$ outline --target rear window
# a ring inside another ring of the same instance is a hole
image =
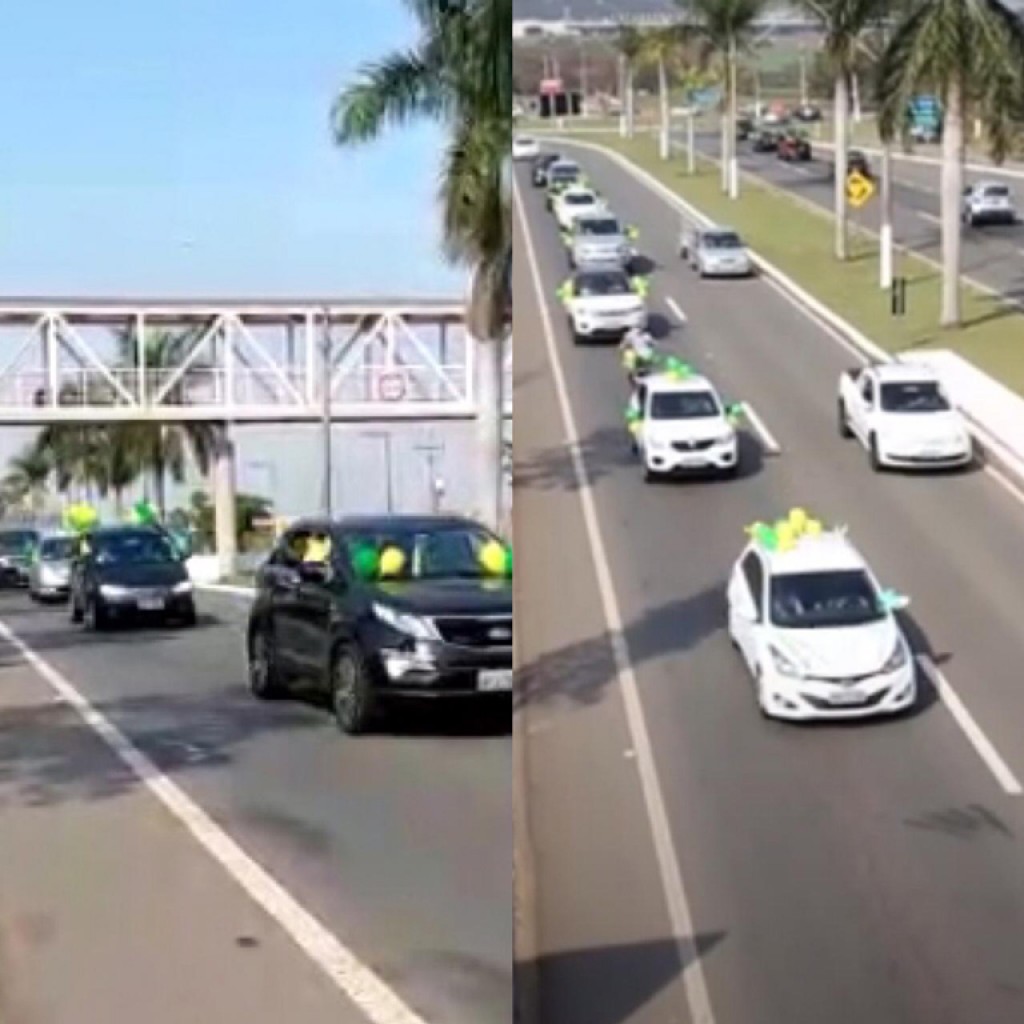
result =
[[[986,186],[983,191],[986,198],[1007,198],[1010,194],[1008,187],[999,185],[994,185],[992,186]]]
[[[585,220],[578,223],[578,230],[580,235],[587,236],[616,236],[622,233],[619,224],[613,219],[605,220]]]
[[[738,235],[734,233],[708,233],[703,236],[703,247],[710,249],[735,249],[742,248],[742,242]]]
[[[7,555],[12,556],[29,554],[34,550],[40,535],[34,531],[24,530],[26,531],[7,531],[0,534],[0,555]]]
[[[595,201],[595,197],[591,194],[583,193],[573,194],[565,196],[565,202],[569,205],[592,205]]]
[[[721,409],[714,394],[709,391],[691,391],[689,392],[674,392],[654,393],[651,397],[649,416],[651,420],[681,420],[707,418],[714,418],[721,415]]]
[[[580,173],[578,167],[556,166],[550,170],[549,174],[551,178],[557,181],[573,181],[577,179]]]
[[[76,544],[75,539],[68,537],[48,538],[43,541],[40,547],[40,558],[45,561],[67,561],[73,558]]]

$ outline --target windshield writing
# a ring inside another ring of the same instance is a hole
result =
[[[867,574],[860,570],[783,574],[772,578],[770,592],[770,611],[772,624],[789,629],[838,627],[858,625],[881,620],[885,615],[879,608],[877,594]]]

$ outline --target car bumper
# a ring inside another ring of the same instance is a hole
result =
[[[1001,210],[980,210],[968,211],[969,216],[975,224],[1012,224],[1016,222],[1017,218],[1016,212],[1012,210]]]
[[[734,441],[715,445],[704,450],[680,451],[675,449],[663,450],[646,450],[644,457],[645,467],[654,474],[674,475],[712,471],[724,471],[734,469],[738,464],[738,441]]]
[[[912,661],[894,673],[872,677],[848,688],[835,683],[806,680],[793,680],[774,673],[766,674],[764,685],[766,711],[773,717],[790,721],[814,721],[859,719],[898,714],[911,708],[917,700],[916,670]],[[851,689],[857,693],[856,702],[848,702]]]
[[[965,449],[957,448],[948,448],[937,451],[904,451],[882,448],[879,453],[879,460],[884,466],[892,468],[929,470],[964,467],[973,461],[973,449],[969,447]]]
[[[112,597],[101,595],[102,607],[111,618],[119,619],[173,617],[179,617],[193,614],[195,610],[194,596],[192,592],[183,594],[164,593],[159,595],[154,594],[144,597],[136,595]]]
[[[612,253],[599,256],[573,255],[573,261],[576,268],[581,271],[611,271],[626,270],[633,263],[634,253]]]
[[[747,277],[752,274],[752,264],[746,262],[735,264],[717,264],[699,263],[699,269],[702,274],[707,277],[734,278]]]
[[[579,317],[573,318],[573,329],[576,335],[587,338],[605,337],[610,338],[619,337],[629,330],[646,328],[648,317],[646,310],[635,314],[608,316],[599,318]]]
[[[513,657],[510,649],[474,650],[420,643],[414,645],[382,650],[376,656],[377,689],[381,696],[400,698],[432,699],[482,697],[494,698],[511,695],[513,683]]]
[[[30,582],[30,588],[33,594],[41,599],[54,600],[58,599],[65,600],[70,596],[70,588],[69,584],[53,584],[49,583],[45,584]]]

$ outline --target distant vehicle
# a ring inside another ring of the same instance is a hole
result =
[[[810,123],[819,122],[824,118],[821,109],[815,105],[810,104],[798,106],[792,111],[792,118],[804,123]]]
[[[849,370],[840,377],[838,403],[838,426],[841,437],[858,439],[869,453],[872,468],[878,471],[889,468],[926,469],[969,466],[973,459],[972,439],[965,420],[946,395],[937,374],[927,366],[895,363]]]
[[[553,208],[554,200],[559,193],[570,187],[584,184],[582,170],[576,162],[562,158],[550,165],[547,169],[545,176],[545,185],[547,189],[546,206],[549,211]]]
[[[748,277],[754,273],[753,261],[739,234],[731,228],[723,227],[699,228],[687,228],[684,224],[680,240],[680,256],[702,277]]]
[[[567,238],[570,266],[580,270],[607,269],[629,271],[637,255],[630,236],[634,233],[611,213],[594,213],[577,217]]]
[[[32,559],[38,546],[41,536],[38,530],[27,528],[0,529],[0,587],[28,588],[29,576]]]
[[[777,148],[777,154],[780,160],[788,162],[806,162],[812,160],[812,150],[811,143],[804,134],[797,132],[790,132],[785,134],[780,138]]]
[[[679,380],[665,374],[653,374],[637,382],[635,401],[640,427],[635,436],[635,445],[643,466],[645,479],[650,481],[676,474],[711,471],[719,475],[730,476],[736,473],[739,463],[737,433],[728,420],[727,410],[713,385],[705,377],[695,376]]]
[[[562,160],[560,154],[547,152],[548,153],[542,153],[534,160],[531,178],[533,186],[538,188],[547,186],[547,171],[554,164]]]
[[[115,623],[153,619],[176,622],[184,626],[194,626],[197,620],[193,589],[182,553],[168,534],[160,528],[147,526],[112,526],[98,528],[83,535],[80,548],[72,566],[70,586],[71,618],[74,623],[84,623],[87,629],[100,631]]]
[[[571,277],[568,283],[568,293],[563,300],[575,344],[595,340],[618,340],[630,329],[647,327],[648,311],[643,298],[638,294],[635,284],[623,270],[613,271],[579,271]]]
[[[765,547],[755,537],[746,545],[731,573],[727,589],[728,633],[754,679],[757,702],[763,717],[797,721],[861,718],[899,713],[913,707],[917,698],[916,669],[912,651],[896,616],[908,603],[907,599],[883,590],[864,558],[841,531],[824,531],[815,535],[804,535],[793,546]]]
[[[1011,224],[1016,222],[1017,216],[1012,192],[1005,184],[989,181],[982,181],[966,187],[963,194],[962,213],[962,221],[969,226],[990,223],[998,223]]]
[[[339,728],[348,735],[363,733],[394,703],[459,699],[508,701],[511,697],[513,660],[513,579],[488,572],[480,557],[485,547],[501,543],[486,528],[464,518],[433,516],[380,516],[334,520],[299,521],[285,533],[259,575],[247,630],[248,675],[251,692],[264,701],[310,685],[328,698]],[[378,553],[394,548],[400,552],[401,570],[387,578],[366,577],[354,565],[360,547]],[[320,542],[324,557],[307,562],[310,539]]]
[[[552,203],[552,211],[561,230],[570,230],[578,217],[591,215],[604,212],[608,207],[605,201],[595,190],[575,184],[564,190],[554,197]]]
[[[70,584],[71,566],[77,550],[77,539],[73,536],[62,534],[53,534],[42,537],[29,572],[29,592],[31,599],[38,602],[51,601],[66,601],[70,594]]]
[[[512,142],[512,159],[517,162],[532,160],[540,155],[540,150],[538,141],[534,138],[526,136],[515,136]]]
[[[847,152],[847,174],[857,173],[868,180],[873,180],[874,176],[868,157],[862,150],[852,149]],[[833,181],[837,169],[834,161],[829,164],[829,176]]]
[[[754,131],[755,123],[752,117],[743,115],[737,117],[736,128],[737,141],[746,141]]]
[[[752,137],[752,148],[754,152],[761,153],[774,152],[777,150],[782,133],[778,129],[761,127],[756,130]]]

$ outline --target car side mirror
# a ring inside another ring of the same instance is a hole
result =
[[[892,590],[884,590],[879,594],[878,601],[879,609],[884,612],[896,612],[905,610],[911,603],[909,596],[899,594]]]

